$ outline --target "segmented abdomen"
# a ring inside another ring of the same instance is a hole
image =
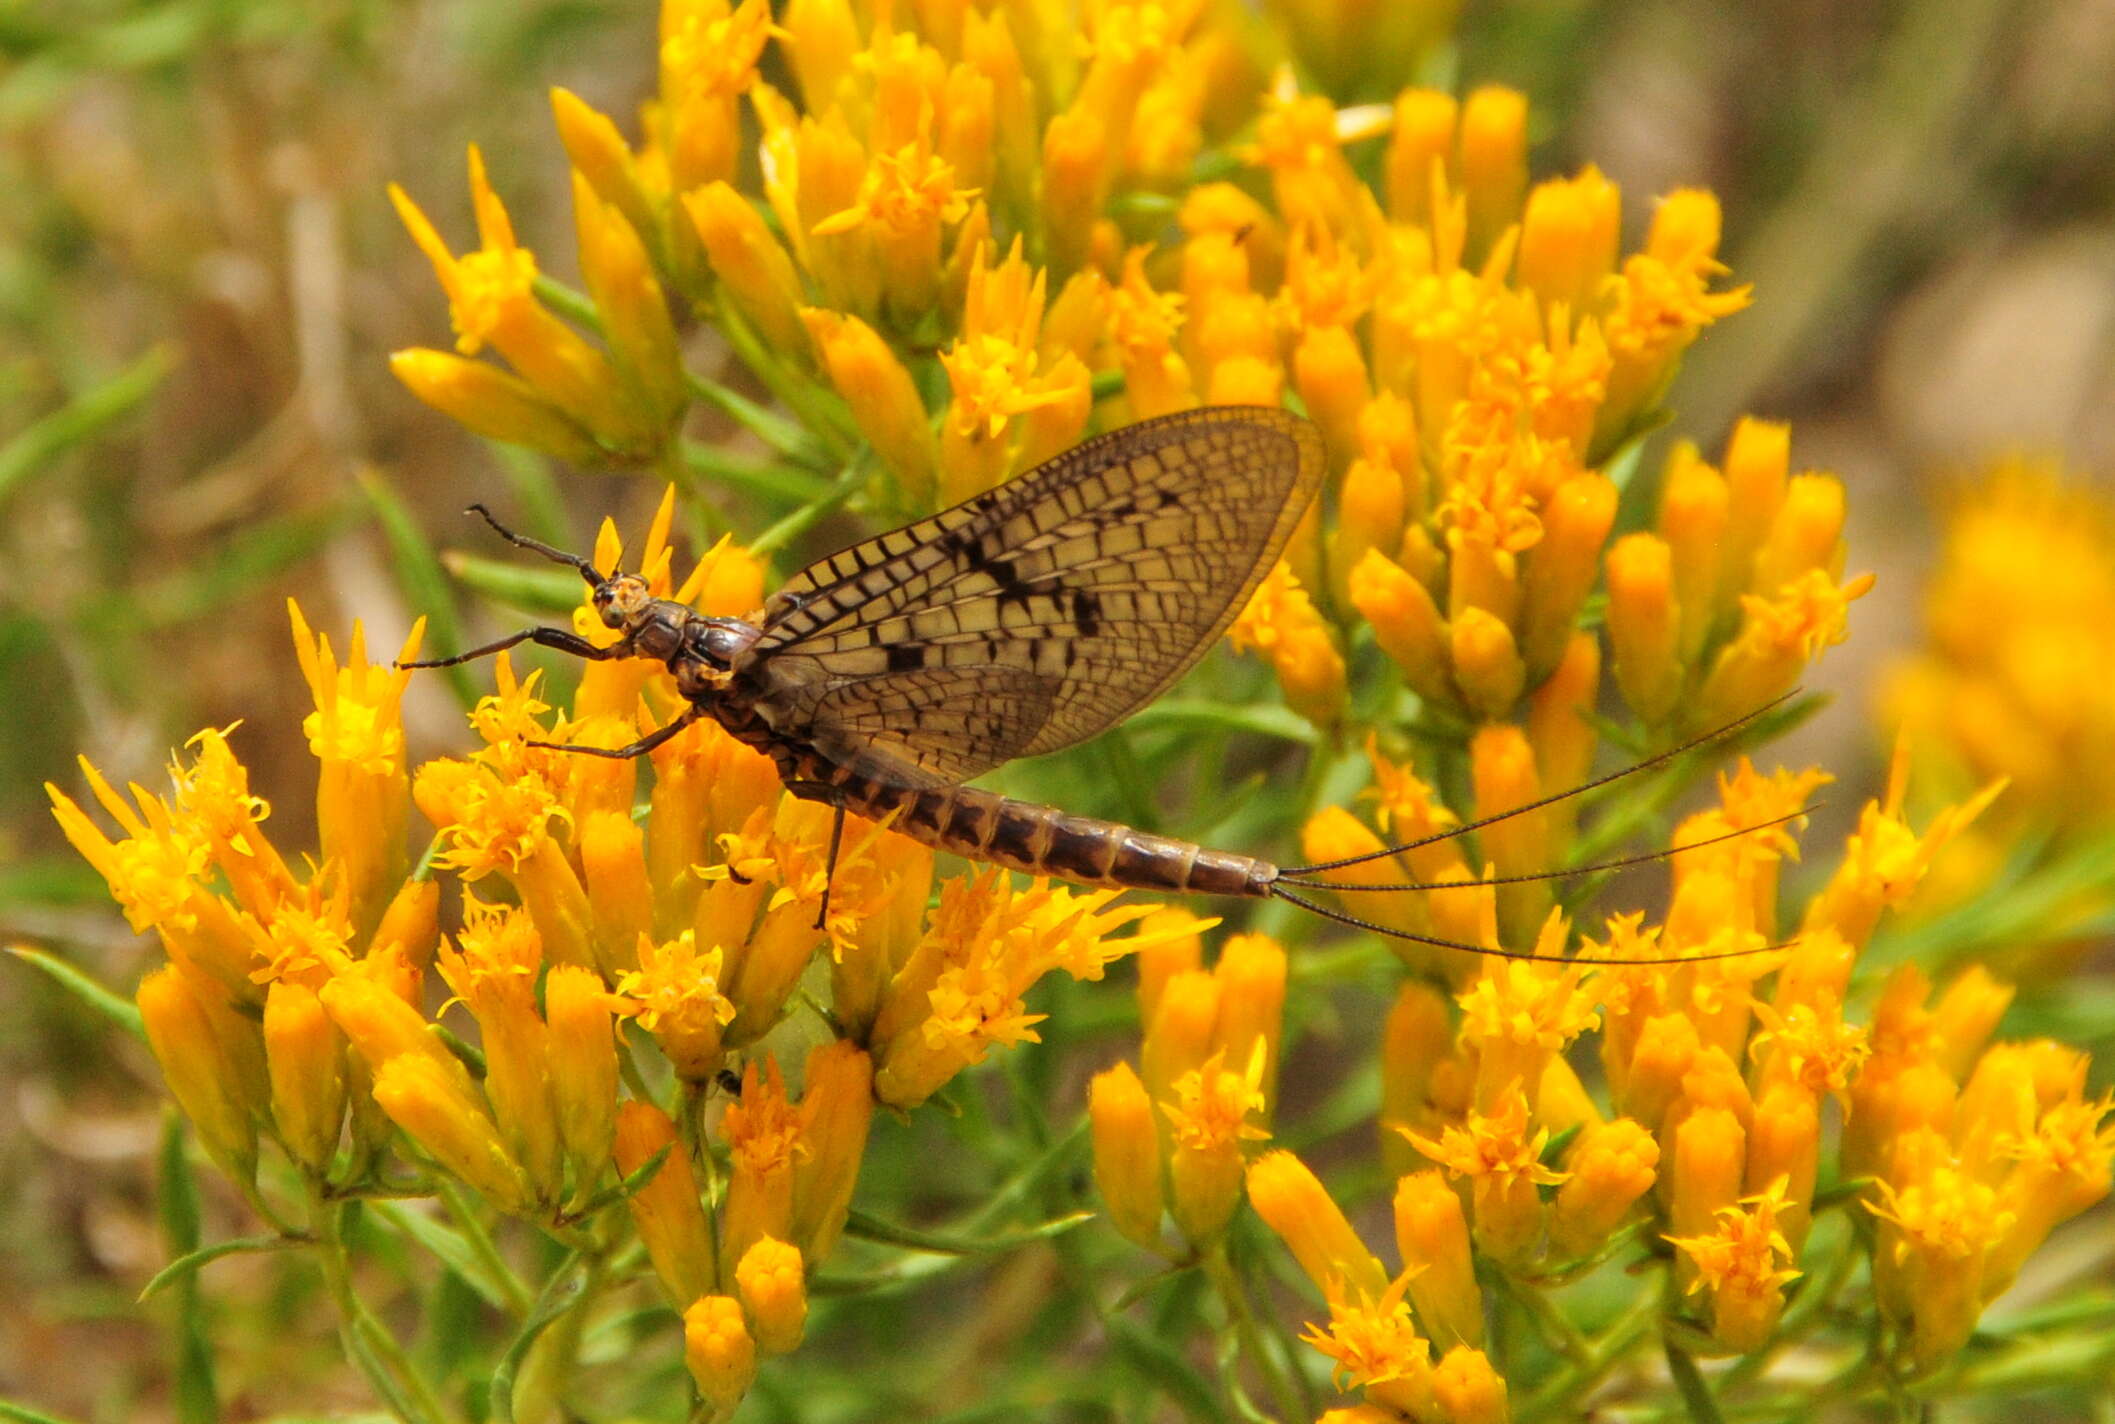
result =
[[[1276,866],[1256,858],[1203,848],[1195,843],[1146,833],[1121,824],[1068,814],[1057,809],[969,787],[909,788],[873,779],[805,756],[800,779],[829,782],[838,788],[847,809],[920,842],[972,859],[1097,887],[1124,887],[1158,892],[1267,897],[1278,874]]]

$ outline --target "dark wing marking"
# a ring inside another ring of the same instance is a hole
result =
[[[998,488],[932,517],[843,550],[794,576],[767,605],[764,634],[736,667],[754,679],[778,729],[793,735],[825,730],[825,695],[841,685],[923,671],[943,675],[920,686],[924,715],[968,712],[955,703],[988,694],[975,669],[1012,669],[1050,685],[1047,709],[1035,725],[947,755],[910,748],[901,730],[892,745],[935,778],[962,780],[1012,757],[1057,750],[1092,736],[1153,699],[1189,669],[1224,632],[1273,563],[1323,478],[1320,437],[1311,424],[1274,407],[1224,407],[1162,417],[1098,436]],[[847,742],[862,734],[839,728]]]

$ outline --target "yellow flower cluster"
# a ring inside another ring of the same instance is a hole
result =
[[[260,1142],[275,1140],[318,1200],[456,1179],[492,1206],[566,1239],[628,1188],[630,1213],[657,1275],[685,1317],[689,1363],[707,1400],[729,1407],[745,1389],[757,1355],[791,1350],[802,1330],[805,1273],[828,1254],[844,1224],[874,1105],[915,1108],[992,1049],[1037,1038],[1022,999],[1047,972],[1097,979],[1115,956],[1196,935],[1183,923],[1115,936],[1150,910],[989,871],[935,884],[931,851],[872,824],[852,823],[832,881],[826,875],[829,811],[785,794],[770,760],[702,722],[657,749],[643,796],[638,763],[565,750],[628,744],[680,709],[672,678],[641,661],[590,662],[570,709],[552,708],[500,658],[496,690],[469,715],[480,749],[408,769],[398,705],[410,672],[369,662],[358,627],[344,665],[293,609],[296,640],[317,707],[305,726],[319,763],[320,851],[301,875],[260,832],[268,811],[221,731],[200,733],[167,798],[133,786],[128,800],[83,761],[90,789],[122,834],[112,839],[68,794],[48,788],[59,823],[140,929],[158,931],[171,959],[138,989],[143,1025],[170,1087],[214,1159],[256,1200]],[[672,491],[635,562],[654,591],[730,616],[761,603],[761,566],[724,540],[678,586],[671,573]],[[809,1054],[796,1099],[767,1041],[813,969],[828,978],[830,1040]],[[412,866],[406,810],[414,804],[435,829],[427,861],[462,884],[462,925],[442,933],[440,880]],[[742,1066],[741,1089],[709,1134],[700,1115],[731,1059]],[[625,551],[606,523],[594,554],[599,567],[618,567]],[[582,637],[612,637],[586,605],[573,618]],[[436,969],[450,997],[429,1016],[426,979]],[[1238,1156],[1223,1183],[1227,1211],[1238,1197]],[[457,1005],[475,1032],[442,1030]]]
[[[1123,1061],[1094,1078],[1089,1095],[1097,1183],[1113,1225],[1134,1242],[1157,1253],[1193,1255],[1216,1246],[1240,1201],[1247,1144],[1268,1138],[1282,1044],[1287,961],[1285,950],[1265,935],[1241,935],[1228,940],[1212,970],[1203,970],[1201,932],[1213,924],[1171,907],[1149,917],[1141,928],[1138,962],[1140,1018],[1146,1025],[1139,1069]],[[1163,1239],[1162,1216],[1170,1216],[1188,1250],[1170,1253]]]
[[[1959,785],[2001,776],[2013,783],[1989,832],[1981,834],[1935,898],[1948,901],[1986,883],[2008,856],[2013,833],[2057,831],[2069,840],[2107,828],[2115,800],[2115,777],[2103,752],[2115,736],[2115,688],[2085,670],[2104,667],[2115,653],[2115,505],[2092,486],[2066,476],[2055,463],[2016,457],[1998,462],[1954,490],[1942,551],[1925,593],[1923,638],[1917,652],[1893,665],[1882,684],[1881,715],[1884,723],[1904,730],[1945,779]],[[2059,916],[2100,909],[2103,902],[2090,894]]]
[[[1847,1017],[1852,969],[1884,910],[1912,894],[1938,850],[1983,811],[1995,789],[1942,813],[1920,833],[1902,818],[1906,758],[1898,757],[1888,796],[1867,805],[1838,865],[1788,933],[1775,922],[1778,866],[1796,848],[1784,827],[1723,840],[1723,833],[1797,807],[1820,773],[1758,775],[1747,763],[1721,781],[1721,803],[1677,827],[1672,896],[1661,924],[1619,915],[1592,953],[1632,964],[1595,968],[1564,963],[1565,928],[1553,912],[1533,961],[1479,961],[1475,978],[1450,996],[1421,979],[1403,987],[1382,1034],[1382,1155],[1392,1177],[1401,1273],[1392,1276],[1360,1241],[1314,1175],[1289,1153],[1270,1152],[1248,1168],[1249,1199],[1322,1292],[1330,1317],[1309,1335],[1366,1403],[1344,1420],[1504,1418],[1506,1387],[1482,1355],[1486,1280],[1517,1296],[1589,1271],[1633,1243],[1669,1245],[1678,1305],[1724,1354],[1755,1352],[1772,1341],[1789,1283],[1801,1275],[1820,1182],[1872,1179],[1855,1207],[1870,1220],[1874,1278],[1905,1367],[1926,1371],[1962,1347],[1982,1310],[2056,1225],[2107,1195],[2115,1152],[2114,1099],[2087,1095],[2085,1056],[2050,1042],[1990,1043],[2011,993],[1979,968],[1958,976],[1937,997],[1912,965],[1896,971],[1866,1022]],[[1606,1101],[1583,1082],[1565,1050],[1597,1030]],[[1824,1114],[1833,1101],[1845,1120],[1834,1172],[1824,1174]],[[1703,957],[1778,942],[1782,948],[1735,958]]]

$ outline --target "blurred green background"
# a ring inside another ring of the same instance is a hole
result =
[[[604,512],[636,529],[660,491],[649,480],[560,475],[480,443],[409,397],[386,372],[386,352],[444,340],[444,302],[383,195],[398,180],[459,240],[469,231],[462,150],[478,141],[528,246],[570,280],[571,218],[545,91],[560,84],[622,117],[651,84],[653,5],[500,0],[429,3],[31,0],[0,6],[0,935],[61,947],[108,982],[129,986],[154,951],[131,937],[44,812],[43,780],[74,785],[73,754],[158,788],[169,749],[199,726],[246,722],[239,744],[283,847],[304,844],[312,767],[298,730],[307,695],[287,654],[286,597],[335,634],[357,617],[388,647],[409,624],[381,512],[397,509],[444,547],[483,548],[458,512],[473,497],[537,514],[583,544]],[[1847,770],[1871,763],[1865,679],[1914,634],[1920,568],[1933,544],[1933,478],[2014,445],[2061,453],[2081,472],[2115,468],[2115,7],[2106,0],[1763,0],[1740,6],[1685,0],[1606,5],[1537,0],[1467,8],[1459,74],[1523,87],[1533,102],[1538,176],[1595,161],[1621,183],[1634,221],[1657,192],[1700,183],[1724,200],[1729,265],[1759,300],[1698,344],[1675,395],[1681,430],[1712,450],[1743,410],[1794,421],[1794,463],[1839,471],[1851,489],[1851,565],[1882,574],[1818,685],[1846,695],[1785,753]],[[85,1419],[167,1418],[165,1342],[131,1298],[163,1258],[150,1199],[159,1084],[146,1051],[88,1021],[37,975],[0,967],[0,1351],[0,1394]],[[216,1276],[217,1327],[250,1341],[221,1385],[237,1416],[359,1405],[325,1332],[286,1329],[278,1275]],[[461,743],[458,707],[438,678],[416,685],[406,707],[416,757]],[[214,1199],[209,1232],[241,1229],[239,1208]],[[1005,1272],[980,1288],[1004,1311]]]

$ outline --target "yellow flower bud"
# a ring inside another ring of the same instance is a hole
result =
[[[1176,1079],[1200,1066],[1211,1053],[1223,985],[1213,974],[1201,970],[1179,972],[1168,980],[1159,998],[1157,1009],[1143,1036],[1141,1051],[1141,1076],[1151,1101],[1158,1103],[1170,1100]]]
[[[1428,1131],[1434,1122],[1431,1105],[1433,1072],[1450,1052],[1453,1036],[1450,1008],[1446,996],[1424,980],[1413,979],[1405,981],[1385,1021],[1380,1049],[1381,1107],[1378,1120],[1384,1165],[1393,1175],[1403,1176],[1417,1159],[1402,1130]]]
[[[1479,1345],[1483,1338],[1482,1300],[1472,1265],[1468,1228],[1459,1196],[1438,1169],[1429,1169],[1401,1177],[1393,1199],[1393,1218],[1400,1257],[1410,1274],[1408,1292],[1434,1345],[1446,1350],[1458,1344]]]
[[[387,904],[370,942],[369,959],[382,955],[394,947],[402,953],[407,964],[422,970],[430,965],[440,937],[439,920],[440,884],[438,879],[406,880]]]
[[[856,317],[814,308],[799,309],[835,387],[846,400],[859,427],[912,505],[930,505],[935,492],[937,448],[929,417],[907,369],[877,332]]]
[[[617,1106],[618,1063],[609,995],[595,972],[578,966],[558,966],[547,974],[544,988],[551,1084],[559,1135],[570,1170],[573,1201],[580,1201],[593,1192],[612,1156]]]
[[[1517,703],[1525,685],[1526,669],[1509,626],[1483,608],[1471,606],[1463,608],[1452,621],[1450,642],[1454,677],[1469,708],[1480,716],[1494,720],[1507,716]]]
[[[1846,638],[1847,606],[1870,591],[1875,577],[1868,572],[1838,586],[1826,572],[1814,568],[1767,597],[1749,596],[1742,598],[1743,620],[1739,633],[1721,652],[1697,697],[1696,716],[1705,725],[1719,725],[1755,709],[1789,690],[1821,652]]]
[[[1302,858],[1310,863],[1325,864],[1379,852],[1386,844],[1369,828],[1342,807],[1328,806],[1315,813],[1301,829]],[[1431,931],[1422,894],[1382,892],[1358,897],[1357,905],[1360,916],[1405,934],[1425,934]],[[1320,879],[1347,885],[1403,885],[1411,882],[1398,858],[1388,855],[1356,865],[1317,872]],[[1422,971],[1433,957],[1434,948],[1409,940],[1392,940],[1389,947],[1410,967]]]
[[[684,1309],[685,1362],[703,1398],[721,1416],[739,1403],[754,1380],[756,1371],[756,1345],[749,1331],[739,1300],[727,1295],[701,1295]]]
[[[1573,633],[1556,667],[1530,697],[1526,723],[1528,738],[1534,750],[1541,785],[1556,790],[1580,786],[1591,776],[1598,733],[1591,717],[1598,694],[1601,660],[1599,640],[1590,632]],[[1568,802],[1551,807],[1554,836],[1568,840],[1576,803]]]
[[[281,1141],[298,1164],[319,1177],[328,1170],[338,1145],[346,1106],[345,1045],[314,992],[294,981],[280,980],[269,986],[264,1012],[263,1039],[271,1086],[272,1115]]]
[[[583,869],[583,879],[595,925],[595,938],[601,961],[629,969],[637,967],[636,947],[642,935],[651,939],[654,897],[646,863],[644,831],[626,811],[596,810],[581,820],[576,846]]]
[[[390,355],[390,371],[420,400],[479,435],[505,443],[526,446],[572,464],[593,465],[605,458],[591,435],[558,406],[544,399],[531,384],[488,363],[429,348],[409,348]]]
[[[1432,1388],[1444,1410],[1448,1424],[1509,1424],[1510,1416],[1506,1384],[1482,1350],[1459,1344],[1445,1354],[1433,1371]]]
[[[1429,225],[1436,164],[1444,177],[1454,150],[1458,107],[1453,95],[1436,89],[1407,88],[1396,97],[1390,142],[1384,160],[1387,202],[1390,219],[1399,224]],[[1518,214],[1518,194],[1511,211]]]
[[[1934,1055],[1940,1066],[1957,1080],[1967,1079],[1972,1066],[2014,998],[2014,986],[2000,982],[1981,964],[1972,964],[1950,982],[1930,1011]]]
[[[1408,685],[1422,697],[1446,706],[1458,702],[1449,671],[1451,660],[1449,633],[1429,589],[1378,549],[1369,549],[1352,569],[1348,581],[1349,599],[1372,626],[1381,648],[1398,667]]]
[[[650,235],[655,229],[653,210],[641,186],[633,155],[614,122],[563,87],[555,87],[549,92],[555,124],[573,170],[583,177],[602,200],[615,206],[642,236]]]
[[[749,1320],[753,1322],[756,1345],[766,1355],[787,1354],[799,1345],[804,1331],[807,1305],[802,1255],[795,1246],[766,1236],[746,1250],[735,1270],[736,1289]]]
[[[375,1071],[371,1093],[390,1118],[431,1157],[503,1212],[525,1216],[536,1206],[536,1191],[503,1143],[486,1107],[431,1058],[409,1053],[390,1058]]]
[[[836,1040],[814,1049],[806,1060],[798,1137],[806,1150],[795,1157],[792,1170],[792,1240],[807,1260],[820,1263],[831,1253],[847,1218],[870,1127],[873,1107],[873,1068],[870,1056],[850,1041]]]
[[[1561,1260],[1587,1257],[1603,1245],[1653,1185],[1660,1156],[1658,1144],[1647,1130],[1630,1118],[1617,1118],[1583,1129],[1566,1157],[1567,1181],[1559,1188],[1552,1206],[1550,1226],[1552,1244]]]
[[[722,1261],[736,1261],[757,1241],[767,1236],[792,1238],[794,1166],[807,1149],[799,1116],[788,1099],[777,1061],[767,1056],[761,1065],[753,1058],[744,1069],[741,1094],[726,1110],[721,1122],[731,1161],[720,1217]]]
[[[576,227],[583,280],[594,303],[616,375],[630,400],[640,408],[642,423],[668,430],[678,422],[690,399],[673,322],[641,236],[618,208],[603,201],[587,178],[575,170],[573,180]]]
[[[1525,570],[1521,641],[1531,680],[1539,680],[1555,667],[1572,638],[1577,617],[1600,572],[1603,546],[1614,521],[1618,498],[1614,484],[1600,473],[1584,472],[1565,479],[1539,511],[1544,535],[1528,554]]]
[[[1609,1064],[1611,1080],[1617,1084],[1617,1104],[1624,1113],[1644,1123],[1659,1123],[1682,1089],[1682,1081],[1702,1049],[1696,1024],[1684,1013],[1666,1013],[1648,1017],[1638,1031],[1629,1061],[1618,1074],[1616,1063]]]
[[[1658,531],[1670,551],[1674,601],[1680,612],[1679,654],[1685,662],[1695,661],[1721,609],[1716,601],[1728,519],[1729,493],[1724,477],[1702,460],[1694,444],[1681,440],[1670,451],[1663,471]]]
[[[1322,429],[1333,467],[1341,468],[1357,445],[1357,418],[1372,396],[1365,360],[1356,337],[1346,325],[1333,324],[1306,327],[1293,351],[1294,384],[1310,415]]]
[[[1264,1120],[1269,1120],[1276,1097],[1276,1082],[1282,1042],[1282,1022],[1288,967],[1286,951],[1269,936],[1243,933],[1227,940],[1213,972],[1222,987],[1212,1046],[1231,1064],[1247,1064],[1260,1045],[1263,1057],[1260,1072]]]
[[[768,344],[784,353],[801,353],[809,349],[799,313],[804,291],[791,257],[746,197],[724,182],[712,182],[699,189],[685,192],[682,199],[715,274],[739,310],[758,330]]]
[[[1803,1244],[1810,1222],[1810,1206],[1817,1178],[1821,1144],[1818,1100],[1811,1090],[1793,1082],[1780,1082],[1765,1090],[1757,1103],[1749,1138],[1744,1188],[1751,1195],[1782,1182],[1780,1223],[1796,1258]]]
[[[660,1168],[627,1199],[633,1220],[657,1274],[671,1301],[694,1301],[715,1287],[717,1269],[711,1227],[705,1214],[688,1155],[667,1115],[651,1104],[634,1099],[625,1101],[618,1110],[613,1151],[618,1172],[628,1178],[665,1147],[669,1150]]]
[[[1747,1138],[1738,1117],[1728,1108],[1707,1105],[1689,1113],[1672,1132],[1673,1146],[1662,1182],[1667,1194],[1670,1234],[1699,1237],[1712,1231],[1720,1211],[1734,1206],[1741,1195]],[[1694,1262],[1677,1263],[1678,1278],[1685,1287],[1694,1276]]]
[[[1756,555],[1751,587],[1763,593],[1779,588],[1811,570],[1821,570],[1833,578],[1840,575],[1844,561],[1843,532],[1846,515],[1846,501],[1843,483],[1829,475],[1803,474],[1790,480],[1781,504]]]
[[[1138,934],[1148,941],[1132,956],[1138,975],[1138,993],[1141,1023],[1149,1025],[1154,1021],[1165,985],[1176,974],[1201,968],[1203,949],[1202,933],[1211,923],[1177,905],[1160,906],[1140,921]]]
[[[1519,284],[1535,293],[1546,304],[1561,302],[1573,312],[1592,311],[1601,281],[1614,271],[1620,232],[1620,191],[1590,164],[1575,179],[1548,180],[1534,187],[1526,199],[1516,270]]]
[[[1542,796],[1534,754],[1522,729],[1510,724],[1490,724],[1476,730],[1469,747],[1476,819],[1492,819],[1529,805]],[[1483,855],[1501,877],[1525,875],[1553,868],[1560,852],[1552,841],[1547,811],[1539,808],[1492,821],[1478,834]],[[1551,888],[1548,882],[1528,882],[1498,886],[1501,935],[1522,938],[1538,925],[1550,903]]]
[[[1522,92],[1501,86],[1484,84],[1470,94],[1463,109],[1460,130],[1460,186],[1467,206],[1467,239],[1463,259],[1468,266],[1479,264],[1495,242],[1519,217],[1528,182],[1527,141],[1528,100]]]
[[[371,1070],[400,1055],[411,1054],[429,1058],[443,1072],[459,1075],[462,1092],[475,1092],[467,1073],[439,1039],[432,1034],[422,1014],[388,986],[364,973],[341,973],[319,989],[319,1000]],[[416,992],[416,980],[408,986]]]
[[[1755,554],[1772,528],[1785,497],[1789,477],[1790,426],[1745,416],[1736,425],[1722,457],[1728,496],[1725,551],[1716,605],[1720,610],[1734,608],[1738,595],[1755,585]]]
[[[1655,535],[1639,533],[1626,536],[1611,547],[1607,557],[1607,626],[1612,649],[1614,675],[1627,703],[1641,720],[1652,725],[1664,723],[1673,711],[1684,673],[1678,655],[1680,615],[1675,602],[1672,551],[1666,542]]]
[[[1148,1250],[1160,1250],[1160,1223],[1164,1205],[1159,1145],[1153,1108],[1142,1081],[1126,1061],[1095,1076],[1089,1088],[1089,1112],[1093,1144],[1095,1180],[1110,1221],[1120,1234]]]
[[[1260,1217],[1282,1239],[1304,1271],[1325,1296],[1378,1299],[1387,1288],[1390,1280],[1380,1262],[1365,1247],[1345,1216],[1310,1169],[1289,1151],[1268,1151],[1248,1167],[1247,1196]]]
[[[1371,553],[1390,554],[1400,546],[1406,511],[1403,479],[1389,462],[1361,455],[1352,460],[1339,487],[1337,528],[1332,533],[1331,566],[1340,602],[1350,602],[1350,573]]]
[[[200,1141],[224,1172],[245,1186],[253,1179],[256,1165],[257,1118],[269,1099],[243,1065],[260,1055],[253,1023],[234,1012],[216,986],[172,964],[150,974],[141,982],[136,997],[145,1032],[173,1096],[199,1132]]]
[[[1042,153],[1042,203],[1046,249],[1052,270],[1068,274],[1085,264],[1090,249],[1093,220],[1102,210],[1111,157],[1106,124],[1101,117],[1076,106],[1052,117],[1045,130]]]

